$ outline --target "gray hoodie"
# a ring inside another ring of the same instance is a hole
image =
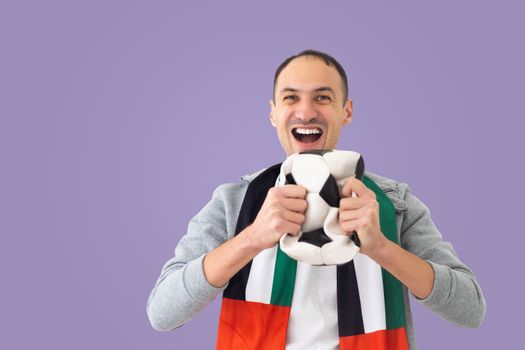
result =
[[[243,176],[240,183],[220,185],[214,192],[212,198],[206,205],[189,223],[187,232],[180,240],[175,250],[175,256],[165,263],[147,302],[147,313],[154,330],[167,331],[181,326],[197,314],[225,288],[216,288],[208,283],[204,275],[202,261],[206,254],[234,236],[239,211],[249,182],[265,169]],[[471,269],[460,261],[451,244],[444,241],[442,236],[432,221],[428,208],[415,196],[411,193],[408,185],[368,172],[364,173],[379,186],[392,202],[395,207],[399,241],[402,247],[430,263],[435,275],[433,288],[429,296],[424,299],[414,298],[443,318],[459,326],[474,328],[479,327],[484,318],[486,306],[482,291]],[[409,290],[403,286],[406,327],[411,350],[416,350],[409,299]]]

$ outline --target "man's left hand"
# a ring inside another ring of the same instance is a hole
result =
[[[361,245],[360,252],[369,256],[378,251],[383,245],[386,238],[380,230],[379,215],[379,205],[376,199],[375,193],[369,189],[359,180],[352,176],[343,187],[342,192],[343,197],[340,201],[339,214],[339,222],[342,228],[347,234],[351,234],[356,230]],[[352,198],[352,192],[358,196]]]

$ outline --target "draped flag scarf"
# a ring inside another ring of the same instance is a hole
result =
[[[216,347],[217,350],[278,350],[285,349],[288,323],[294,291],[297,261],[289,257],[277,246],[272,249],[266,249],[233,276],[223,294]],[[409,350],[405,326],[402,286],[400,282],[365,255],[359,254],[353,260],[337,267],[337,313],[340,350]],[[265,199],[268,190],[274,186],[280,171],[280,164],[276,164],[263,172],[249,183],[238,218],[236,229],[236,235],[254,221]],[[366,175],[362,182],[375,193],[380,209],[380,227],[384,235],[398,245],[395,211],[393,204],[378,186]],[[260,289],[261,284],[268,286]]]

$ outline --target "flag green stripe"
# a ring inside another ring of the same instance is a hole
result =
[[[382,268],[383,287],[384,291],[386,319],[386,325],[387,329],[393,329],[405,326],[404,307],[402,290],[402,286],[400,282],[386,270]],[[382,233],[390,240],[399,245],[397,234],[396,215],[394,206],[390,200],[379,187],[368,177],[364,175],[363,183],[376,194],[376,198],[380,207],[380,225]]]
[[[274,272],[274,276],[270,303],[274,305],[287,306],[291,306],[295,282],[297,261],[291,258],[282,251],[279,246],[277,250],[276,260]]]

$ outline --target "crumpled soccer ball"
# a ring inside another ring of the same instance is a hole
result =
[[[307,189],[306,199],[307,205],[304,222],[299,233],[294,236],[285,233],[280,240],[280,248],[291,258],[314,265],[338,265],[351,261],[359,250],[359,241],[356,233],[349,235],[344,232],[339,223],[339,204],[342,188],[349,178],[353,176],[362,181],[364,173],[364,159],[359,153],[351,151],[329,150],[310,150],[297,153],[290,156],[282,163],[279,178],[278,186],[289,184],[297,184],[303,186]]]

